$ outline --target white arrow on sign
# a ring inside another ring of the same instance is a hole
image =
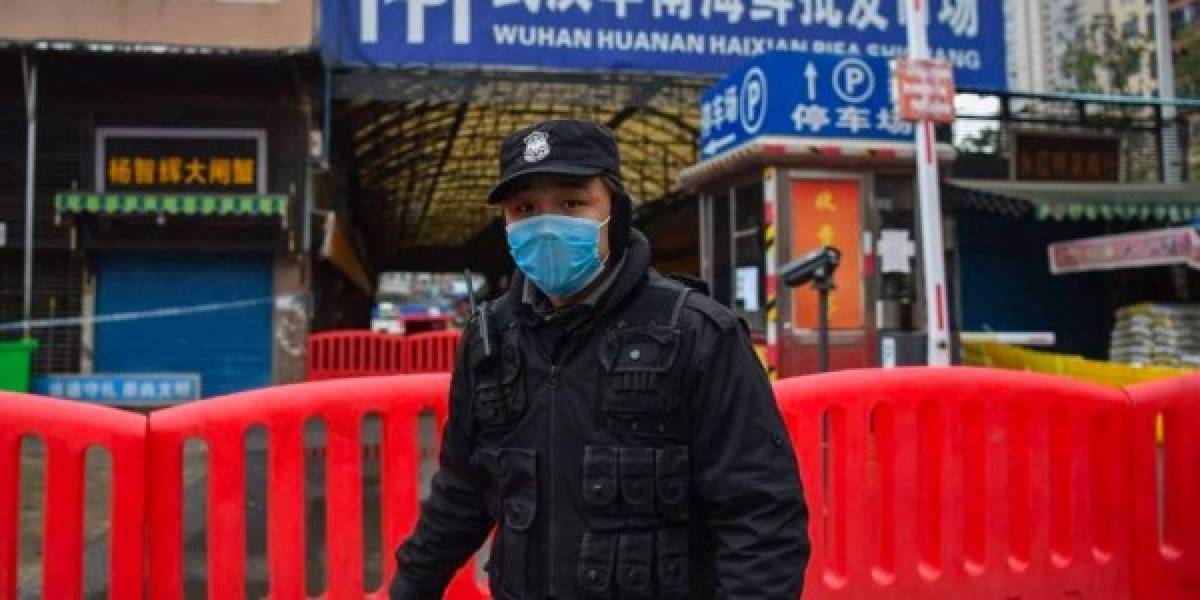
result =
[[[818,73],[812,62],[809,62],[805,68],[804,75],[807,80],[808,99],[811,101],[815,100],[816,90],[816,80]]]
[[[730,133],[722,137],[709,141],[704,148],[704,153],[707,155],[713,155],[715,154],[736,140],[736,134]]]

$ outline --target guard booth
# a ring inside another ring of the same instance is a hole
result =
[[[773,376],[784,377],[818,371],[818,293],[810,287],[788,288],[781,282],[780,266],[824,245],[836,247],[842,254],[830,300],[830,369],[924,363],[924,310],[919,263],[913,125],[895,116],[889,91],[889,62],[884,58],[769,53],[743,65],[705,93],[702,105],[701,162],[681,172],[681,186],[699,196],[701,270],[716,299],[733,308],[745,319]],[[944,162],[953,158],[952,146],[940,142],[931,150]],[[952,291],[944,312],[954,331]],[[953,249],[953,227],[944,227],[947,252]]]

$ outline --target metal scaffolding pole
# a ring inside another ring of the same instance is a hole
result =
[[[1175,100],[1176,92],[1170,24],[1170,17],[1166,0],[1155,0],[1154,5],[1156,54],[1157,58],[1157,73],[1159,96],[1164,99]],[[1179,137],[1177,129],[1177,110],[1174,104],[1163,104],[1161,108],[1160,135],[1161,142],[1160,151],[1163,178],[1165,183],[1178,183],[1182,181],[1182,170],[1183,162],[1179,145]]]
[[[26,194],[24,241],[23,336],[28,339],[31,333],[34,238],[34,214],[37,111],[37,65],[27,54],[22,53],[22,63],[27,119]]]

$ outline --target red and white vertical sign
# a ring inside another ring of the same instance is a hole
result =
[[[893,61],[893,98],[897,112],[901,118],[910,121],[928,120],[939,123],[953,123],[955,116],[954,97],[956,93],[952,65],[946,60],[901,58]]]
[[[916,122],[917,167],[917,182],[924,297],[926,306],[927,362],[929,366],[949,366],[950,357],[948,305],[946,298],[945,272],[938,167],[933,121],[923,116]],[[907,37],[908,41],[908,59],[915,61],[928,61],[930,57],[927,34],[929,18],[929,2],[925,0],[901,0],[908,3]]]

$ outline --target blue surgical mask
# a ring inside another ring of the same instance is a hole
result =
[[[604,260],[599,253],[599,237],[601,229],[609,220],[599,223],[590,219],[550,214],[523,219],[507,226],[507,237],[511,254],[519,269],[547,295],[556,298],[566,298],[582,290],[603,272]]]

